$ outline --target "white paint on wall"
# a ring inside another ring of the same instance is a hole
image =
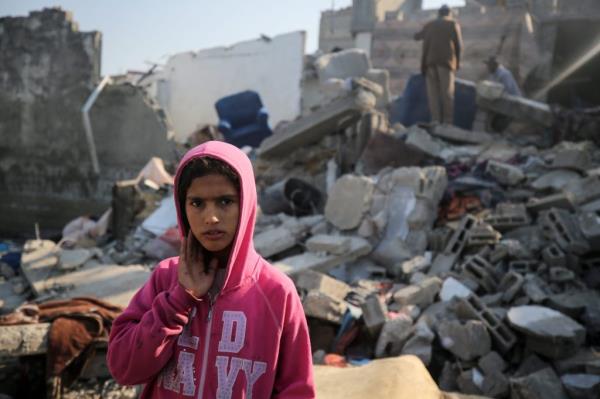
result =
[[[282,120],[293,120],[300,114],[301,100],[301,83],[306,34],[303,30],[273,37],[242,42],[229,47],[220,47],[194,52],[180,53],[170,57],[160,74],[155,77],[156,81],[162,82],[156,100],[167,113],[173,126],[176,140],[183,142],[196,129],[208,123],[213,124],[218,123],[218,116],[214,107],[215,102],[225,96],[246,90],[257,91],[269,113],[269,123],[273,128]]]

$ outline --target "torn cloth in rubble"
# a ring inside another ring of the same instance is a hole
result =
[[[69,365],[78,360],[77,364],[84,365],[86,359],[77,359],[83,354],[93,354],[87,350],[95,340],[108,338],[109,331],[113,321],[122,311],[121,307],[90,297],[80,297],[66,300],[57,300],[45,302],[39,305],[31,304],[23,305],[11,314],[0,317],[0,325],[30,324],[40,322],[50,322],[51,326],[48,335],[47,364],[47,373],[49,377],[61,375]],[[72,378],[79,374],[80,369],[68,371]]]
[[[453,196],[448,204],[439,208],[438,220],[446,220],[451,221],[460,219],[464,214],[481,210],[482,206],[480,199],[475,196]]]

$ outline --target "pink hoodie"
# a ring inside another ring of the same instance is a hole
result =
[[[210,156],[227,162],[240,176],[240,220],[237,233],[231,252],[223,289],[212,302],[206,297],[196,301],[178,282],[178,257],[166,259],[159,263],[146,284],[137,292],[124,312],[115,321],[111,331],[107,358],[110,371],[118,382],[125,385],[146,384],[141,398],[169,398],[190,397],[210,399],[215,398],[314,398],[312,360],[307,326],[302,306],[292,281],[258,255],[253,246],[253,235],[257,204],[256,190],[252,166],[246,155],[234,146],[220,142],[208,142],[189,151],[181,161],[175,179],[176,188],[183,168],[193,157]],[[183,236],[180,204],[175,190],[179,227]]]

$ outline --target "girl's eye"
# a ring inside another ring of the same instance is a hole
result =
[[[222,198],[220,201],[221,205],[225,206],[231,204],[233,201],[229,198]]]
[[[193,200],[192,202],[191,200],[191,205],[194,207],[200,207],[202,205],[202,201],[197,200]]]

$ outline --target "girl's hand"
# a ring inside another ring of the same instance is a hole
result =
[[[209,265],[205,265],[202,248],[190,230],[187,235],[181,242],[179,259],[178,274],[178,281],[184,288],[188,292],[196,298],[201,298],[208,292],[214,281],[216,271],[218,264],[218,260],[214,258],[210,260]]]

